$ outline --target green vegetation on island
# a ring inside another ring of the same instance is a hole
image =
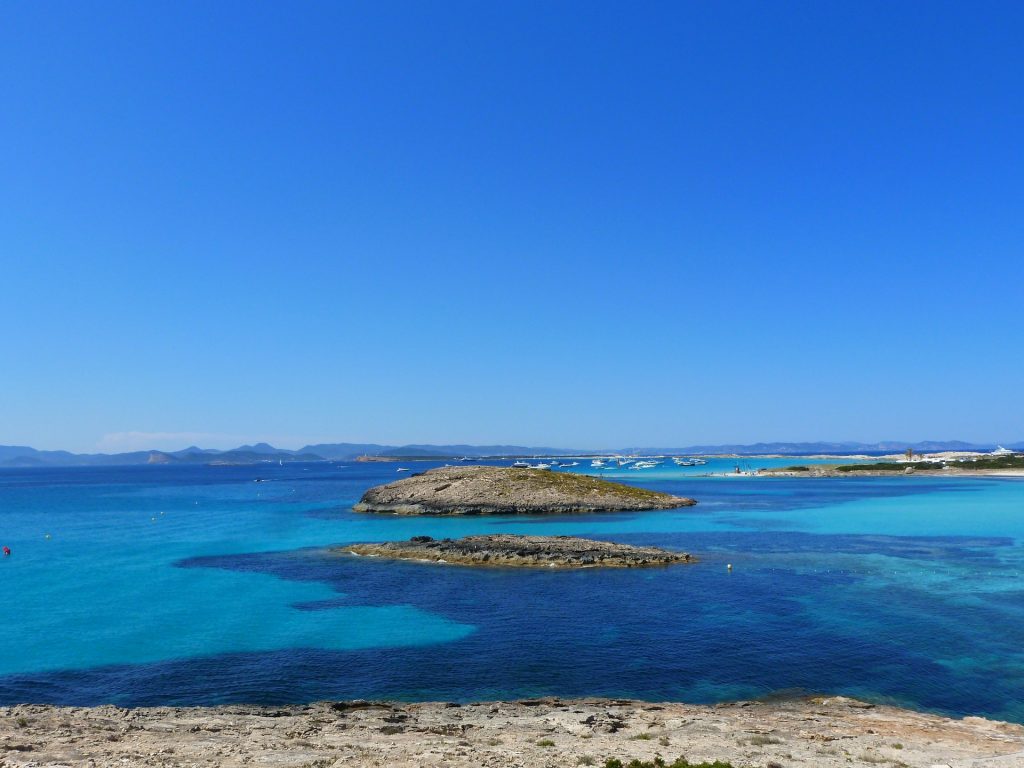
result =
[[[692,763],[682,756],[670,763],[657,755],[650,761],[642,761],[637,758],[625,763],[615,757],[605,761],[605,768],[734,768],[732,763],[720,761]]]
[[[834,468],[839,472],[873,472],[882,471],[905,472],[909,468],[915,471],[938,471],[946,468],[965,471],[1013,469],[1024,469],[1024,454],[1012,454],[1006,455],[944,461],[883,462],[841,465]],[[789,471],[798,471],[793,466]]]
[[[964,469],[1020,469],[1024,468],[1024,454],[1014,454],[1002,456],[982,458],[973,460],[967,460],[952,462],[951,465]]]
[[[909,468],[916,470],[935,470],[942,469],[944,465],[940,462],[877,462],[873,463],[842,465],[835,468],[837,472],[874,472],[881,471],[904,472]]]

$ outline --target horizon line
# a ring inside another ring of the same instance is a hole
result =
[[[38,452],[63,452],[75,455],[111,455],[141,453],[178,453],[190,450],[229,452],[251,447],[266,446],[277,451],[298,452],[317,446],[370,446],[389,450],[409,447],[438,448],[510,448],[545,449],[594,453],[645,450],[677,450],[700,448],[737,448],[778,445],[811,446],[817,445],[830,446],[864,447],[870,449],[874,446],[905,446],[909,448],[927,444],[943,445],[956,444],[978,448],[998,447],[1002,445],[1024,445],[1024,440],[993,440],[981,442],[956,439],[933,439],[905,440],[883,439],[874,441],[854,440],[803,440],[758,440],[750,442],[695,442],[684,444],[635,443],[615,446],[570,446],[551,444],[547,445],[503,442],[419,442],[387,443],[347,440],[306,442],[295,448],[284,448],[268,440],[243,441],[226,448],[203,447],[199,442],[192,442],[177,448],[146,447],[104,450],[97,446],[95,450],[73,450],[65,448],[38,448],[30,444],[0,443],[0,448],[24,448]]]

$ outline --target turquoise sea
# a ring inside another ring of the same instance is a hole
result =
[[[128,705],[299,702],[330,698],[487,699],[542,695],[605,695],[701,702],[811,692],[839,693],[957,715],[973,714],[1024,722],[1024,479],[700,477],[705,471],[731,471],[737,462],[725,459],[700,468],[609,471],[616,478],[700,499],[698,507],[662,512],[545,518],[399,518],[353,514],[349,509],[367,487],[396,478],[395,464],[328,463],[239,467],[140,467],[0,470],[0,542],[13,552],[0,560],[4,605],[0,649],[0,704],[39,702]],[[334,543],[501,532],[583,535],[684,549],[701,557],[697,565],[664,569],[557,572],[451,568],[338,556],[327,549]],[[741,461],[750,468],[794,460]]]

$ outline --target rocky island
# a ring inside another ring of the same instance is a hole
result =
[[[962,458],[955,455],[933,454],[911,461],[890,457],[883,461],[848,464],[819,464],[795,465],[778,468],[765,468],[757,470],[757,474],[764,476],[803,477],[847,477],[920,475],[949,477],[994,476],[1024,476],[1024,455],[1013,454],[994,457],[984,455]]]
[[[671,509],[697,504],[694,500],[583,475],[542,470],[481,466],[439,467],[395,482],[370,488],[354,507],[354,511],[413,515],[562,514]]]
[[[438,540],[427,536],[418,536],[403,542],[355,544],[342,547],[341,551],[357,555],[448,564],[475,566],[577,568],[600,567],[646,567],[695,562],[690,554],[651,547],[641,547],[567,536],[532,536],[500,534],[471,536],[455,540],[449,539]]]

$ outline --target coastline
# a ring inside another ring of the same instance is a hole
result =
[[[840,699],[818,698],[805,701],[801,709],[791,703],[732,703],[720,707],[692,708],[674,703],[656,711],[646,702],[597,702],[593,699],[541,703],[491,703],[496,712],[473,710],[484,705],[449,707],[441,703],[418,705],[376,705],[370,709],[382,713],[376,720],[354,721],[358,706],[325,705],[330,711],[300,707],[271,708],[265,711],[246,706],[192,710],[116,710],[112,708],[78,709],[25,706],[6,709],[3,714],[4,731],[0,736],[0,765],[91,765],[167,765],[234,765],[267,763],[302,766],[359,765],[379,763],[385,765],[458,764],[473,765],[575,765],[580,758],[593,757],[600,766],[608,757],[628,761],[634,758],[649,760],[656,750],[670,761],[682,754],[695,761],[721,759],[739,766],[766,768],[773,762],[783,766],[865,764],[877,762],[894,766],[973,765],[971,761],[985,759],[979,766],[1024,765],[1024,755],[989,762],[1001,748],[1001,736],[987,746],[980,740],[977,752],[957,752],[960,745],[943,742],[936,731],[925,737],[907,725],[917,714],[898,710],[881,725],[870,725],[871,734],[862,729],[863,715],[885,713],[886,708],[851,705],[833,711]],[[989,703],[985,711],[1021,721],[1017,703],[1006,701],[1014,692],[1008,685],[1009,697],[998,690],[990,698],[962,696],[949,709],[958,712],[973,712],[981,700]],[[871,686],[872,676],[865,681],[852,679],[843,684],[864,685],[863,689],[897,691],[909,701],[935,701],[935,697],[915,695],[910,684],[905,692],[901,685]],[[608,712],[622,714],[626,726],[610,731],[576,729],[594,716],[594,723],[619,721],[608,719]],[[387,696],[395,689],[379,687],[371,688],[320,688],[308,698],[335,695],[365,695],[364,690],[383,690]],[[384,650],[375,662],[393,676],[401,676],[400,653]],[[189,518],[184,516],[191,508],[171,509],[168,517],[207,522],[207,501],[203,501]],[[631,649],[625,646],[606,656],[607,669],[629,664]],[[1017,494],[1019,481],[989,481],[958,484],[1007,488],[1010,495]],[[247,477],[241,488],[253,500],[276,486],[256,485]],[[419,532],[419,523],[402,521],[399,526],[386,521],[379,526],[380,536],[391,535],[387,527]],[[175,701],[173,691],[169,694],[139,693],[135,703]],[[1016,658],[1017,649],[979,644],[997,658]],[[13,575],[24,561],[26,547],[14,547],[14,557],[7,562]],[[267,530],[275,530],[270,517],[254,517],[254,528],[262,538]],[[6,701],[48,700],[45,688],[35,688],[39,695],[8,695]],[[939,730],[955,731],[965,724],[984,725],[984,721],[971,719],[938,725]],[[68,515],[82,527],[58,530],[57,540],[84,529],[91,521]],[[573,692],[590,693],[594,689],[585,679],[567,688]],[[965,470],[944,472],[920,472],[913,476],[965,476]],[[721,665],[726,654],[712,651],[702,655],[713,665]],[[671,717],[687,721],[682,725],[644,719],[650,717],[670,717],[666,712],[677,713]],[[351,741],[337,741],[328,728],[351,731]],[[306,734],[314,749],[310,757],[305,754],[297,734]],[[503,662],[497,655],[479,669],[494,672]],[[661,659],[667,644],[645,650],[650,658]],[[799,483],[786,483],[798,497],[812,487]],[[112,539],[122,541],[117,531],[122,521],[112,514]],[[679,647],[688,647],[686,634],[668,638]],[[254,753],[243,743],[254,737],[263,746]],[[663,675],[662,670],[682,668],[666,664],[652,667],[651,674]],[[152,523],[142,520],[154,530],[169,528],[162,519]],[[1001,682],[1000,671],[995,666],[986,673],[992,680]],[[943,754],[927,745],[914,745],[925,740],[936,740]],[[160,731],[176,734],[175,739],[162,740],[153,735]],[[123,744],[123,752],[103,752],[115,748],[101,739]],[[580,627],[590,627],[591,616],[581,613]],[[925,487],[942,484],[941,478],[932,482],[906,483]],[[443,695],[461,696],[460,688],[446,688]],[[683,598],[678,604],[686,605],[682,590],[664,593]],[[934,554],[927,550],[922,557],[926,568]],[[982,470],[982,474],[1003,475],[1007,470]],[[444,664],[459,665],[459,657],[454,654]],[[846,654],[836,652],[837,664],[845,664]],[[540,748],[538,741],[551,739],[555,745]],[[531,713],[541,713],[543,722],[533,722]],[[349,482],[352,487],[365,482],[362,476]],[[214,522],[229,520],[230,509]],[[709,634],[718,634],[721,628],[709,625]],[[572,664],[572,657],[556,659],[562,664]],[[291,542],[288,552],[307,542]],[[746,713],[757,713],[757,719],[738,717]],[[578,719],[566,720],[565,707]],[[347,662],[329,665],[345,671]],[[689,667],[686,674],[700,675],[700,670]],[[385,469],[377,471],[385,480],[391,477]],[[482,722],[504,718],[504,725]],[[204,743],[215,754],[207,760]],[[96,717],[110,720],[105,726],[96,722]],[[904,484],[894,481],[881,484],[894,487]],[[335,714],[351,711],[343,721]],[[35,547],[53,547],[40,540]],[[741,566],[735,575],[747,578]],[[206,565],[209,561],[199,557],[195,562]],[[326,470],[315,478],[332,476]],[[967,738],[979,736],[970,728]],[[871,550],[886,552],[886,548],[875,546]],[[915,673],[908,669],[906,677],[909,681]],[[651,739],[637,737],[650,731]],[[67,738],[73,731],[82,738]],[[403,738],[399,749],[392,742]],[[972,685],[974,678],[964,677],[964,681]],[[124,734],[111,728],[124,726]],[[949,676],[949,682],[956,684],[959,679]],[[752,743],[752,739],[767,739],[762,743]],[[825,482],[831,488],[844,485]],[[671,689],[659,695],[673,696]],[[437,740],[450,732],[457,735]],[[441,535],[451,534],[452,530],[441,530]],[[501,743],[491,744],[491,739],[502,739]],[[324,538],[317,531],[314,541]],[[980,737],[991,727],[983,726]],[[726,734],[714,741],[715,733]],[[32,594],[24,586],[21,594]],[[431,696],[414,691],[410,695]],[[629,529],[613,525],[613,530]],[[737,643],[741,653],[745,643]],[[280,475],[292,478],[282,469]],[[824,750],[837,749],[835,755]],[[865,643],[873,640],[864,634]],[[269,753],[273,760],[262,759]],[[87,562],[87,556],[75,562]],[[836,757],[836,763],[824,762]],[[901,743],[899,751],[892,744]]]
[[[745,475],[765,478],[778,477],[828,478],[874,477],[955,478],[1013,477],[1018,478],[1024,477],[1024,469],[971,469],[949,468],[930,470],[916,469],[909,463],[906,469],[900,470],[880,470],[838,471],[835,465],[819,465],[809,467],[807,471],[793,471],[786,468],[776,469],[762,469]],[[730,473],[721,473],[714,475],[705,475],[709,477],[721,477],[744,476]]]
[[[189,708],[167,707],[123,709],[110,705],[86,708],[23,704],[0,710],[0,742],[5,766],[63,765],[68,766],[125,765],[155,767],[272,765],[284,768],[343,766],[546,766],[603,765],[610,757],[622,760],[684,757],[694,762],[721,760],[738,768],[775,766],[829,768],[880,763],[898,766],[930,766],[1007,768],[1024,764],[1024,726],[975,717],[956,719],[837,697],[809,697],[782,701],[743,701],[714,705],[586,698],[470,703],[328,702],[283,706],[229,705]]]

